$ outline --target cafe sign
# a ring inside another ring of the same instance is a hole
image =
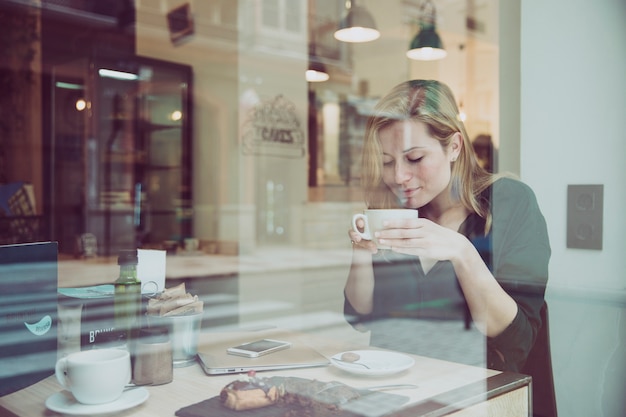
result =
[[[244,155],[263,155],[296,158],[305,157],[305,135],[293,103],[280,94],[272,99],[261,102],[251,109],[243,126],[242,151]]]

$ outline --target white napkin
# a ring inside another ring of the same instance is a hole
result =
[[[138,277],[142,283],[142,294],[153,294],[162,292],[165,287],[166,257],[166,251],[162,250],[156,250],[138,249],[138,262],[137,271]]]

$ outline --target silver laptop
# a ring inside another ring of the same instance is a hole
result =
[[[280,340],[291,342],[291,347],[262,356],[254,358],[233,355],[227,353],[227,348],[243,343],[263,338],[253,335],[245,337],[223,341],[199,347],[198,354],[198,361],[207,375],[237,374],[252,371],[264,371],[329,366],[329,360],[311,347],[285,335],[280,335]]]

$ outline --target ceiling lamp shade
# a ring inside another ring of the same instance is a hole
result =
[[[420,30],[416,35],[411,42],[409,49],[406,54],[408,58],[416,60],[430,61],[445,58],[447,55],[440,37],[436,31],[435,23],[436,19],[436,14],[434,5],[428,0],[421,5]]]
[[[349,7],[347,15],[340,21],[338,30],[334,33],[334,37],[340,41],[352,43],[360,43],[372,41],[378,39],[381,33],[377,30],[376,25],[372,16],[365,7],[353,4]]]
[[[441,39],[433,27],[428,28],[422,27],[419,33],[414,37],[406,54],[409,59],[429,61],[441,59],[446,57],[447,53],[444,48]]]
[[[329,75],[323,63],[316,61],[310,60],[309,68],[306,72],[306,82],[323,82],[329,80]]]

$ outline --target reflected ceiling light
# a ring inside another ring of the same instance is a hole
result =
[[[180,121],[182,118],[182,112],[179,110],[174,110],[170,115],[170,120],[175,121]]]
[[[139,78],[137,74],[119,71],[106,69],[99,69],[98,72],[99,76],[107,78],[111,78],[121,80],[136,80]]]
[[[64,82],[57,81],[54,85],[58,88],[74,90],[83,90],[84,86],[79,84]]]
[[[406,54],[408,58],[416,60],[431,61],[441,59],[447,56],[447,52],[445,51],[440,37],[436,31],[436,12],[434,4],[429,0],[425,0],[420,7],[420,11],[419,22],[420,30],[416,35],[411,42],[410,47]]]
[[[354,43],[361,43],[375,40],[380,37],[380,33],[377,29],[373,17],[364,6],[357,5],[355,0],[346,0],[346,7],[348,11],[346,15],[340,22],[338,30],[334,33],[334,37],[340,41]]]
[[[81,111],[85,110],[87,106],[87,104],[85,100],[81,98],[76,101],[75,106],[76,110]]]
[[[318,61],[310,60],[309,68],[306,72],[306,78],[307,82],[323,82],[329,80],[329,75],[324,64]]]

